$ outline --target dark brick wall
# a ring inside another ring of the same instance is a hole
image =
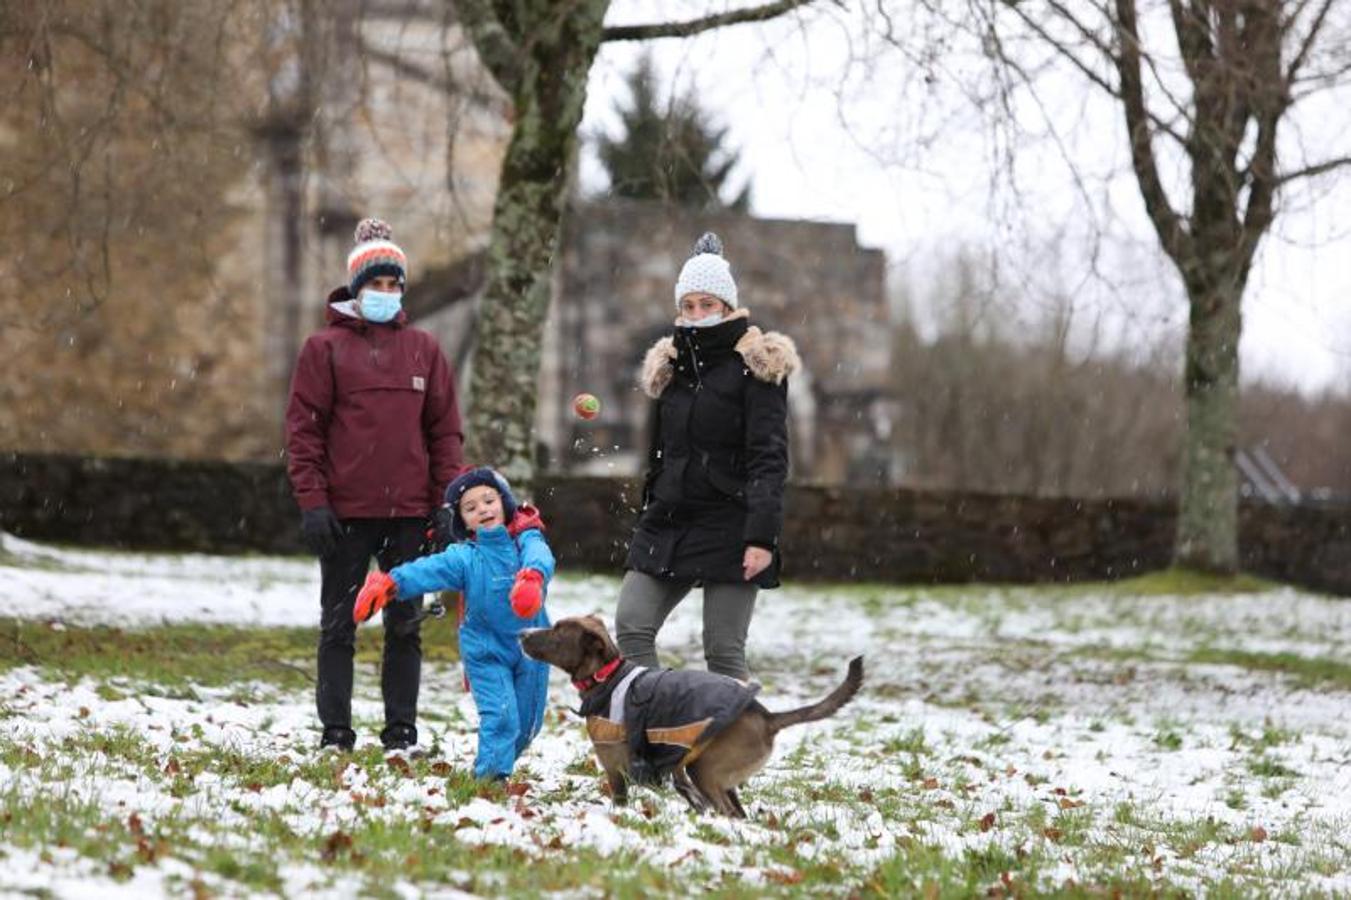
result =
[[[1125,499],[1082,500],[907,490],[872,490],[792,486],[787,499],[788,516],[784,537],[786,580],[851,579],[922,583],[981,581],[1012,582],[1062,581],[1122,577],[1168,565],[1175,515],[1168,503]],[[0,454],[0,529],[35,539],[130,548],[218,552],[303,553],[298,536],[298,517],[281,465],[30,455]],[[1242,555],[1246,571],[1314,589],[1351,596],[1351,510],[1268,507],[1253,504],[1241,511]],[[550,477],[540,482],[534,495],[550,527],[551,542],[562,566],[619,572],[635,513],[639,482],[612,478]]]

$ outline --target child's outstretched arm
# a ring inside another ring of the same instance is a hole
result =
[[[454,544],[442,551],[394,567],[389,573],[398,587],[398,599],[406,599],[427,593],[448,590],[461,590],[465,589],[468,556],[471,551],[467,544]]]
[[[513,611],[521,618],[531,618],[538,613],[543,603],[546,586],[554,574],[555,563],[553,555],[541,531],[537,529],[530,529],[521,533],[518,539],[521,553],[521,565],[509,596]]]
[[[463,589],[465,578],[465,558],[469,549],[463,545],[453,545],[442,552],[421,558],[395,567],[387,573],[378,571],[369,573],[356,599],[352,617],[356,623],[364,622],[393,600],[403,600],[434,591]]]

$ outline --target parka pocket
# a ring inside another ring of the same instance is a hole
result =
[[[701,464],[708,482],[715,490],[731,499],[744,501],[746,495],[744,481],[724,472],[720,467],[717,459],[705,451],[700,454]],[[728,463],[735,467],[735,457]]]

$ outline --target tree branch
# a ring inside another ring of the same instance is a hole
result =
[[[809,4],[814,0],[779,0],[759,6],[715,14],[687,21],[641,25],[606,27],[602,33],[602,41],[617,41],[648,40],[675,37],[686,37],[724,26],[770,20],[801,6]]]
[[[1195,10],[1184,8],[1181,0],[1167,0],[1178,41],[1182,59],[1188,75],[1193,84],[1199,87],[1203,79],[1202,64],[1213,56],[1213,48],[1203,23],[1198,23],[1198,15]],[[1134,12],[1132,4],[1132,17]]]
[[[1166,252],[1180,265],[1190,256],[1190,237],[1177,213],[1172,208],[1158,170],[1153,148],[1149,117],[1143,94],[1140,47],[1135,0],[1116,0],[1117,25],[1120,35],[1120,51],[1116,59],[1120,82],[1121,97],[1127,121],[1133,166],[1146,208]]]
[[[1325,23],[1327,15],[1332,4],[1332,0],[1323,0],[1298,51],[1286,71],[1285,78],[1287,85],[1292,84],[1306,61]],[[1289,24],[1294,25],[1293,16]]]
[[[504,27],[493,8],[491,0],[456,0],[454,5],[481,60],[507,94],[515,95],[521,72],[522,49]]]
[[[1351,167],[1351,156],[1343,156],[1325,161],[1296,170],[1283,173],[1275,178],[1275,186],[1280,187],[1298,179],[1314,177],[1331,172],[1337,169],[1345,167]]]
[[[1064,58],[1094,84],[1115,99],[1123,99],[1119,87],[1111,83],[1080,58],[1069,48],[1049,33],[1043,25],[1031,18],[1020,3],[1015,0],[1002,0],[1003,4],[1014,14],[1058,55]],[[1109,64],[1114,64],[1117,59],[1110,48],[1065,7],[1059,3],[1051,3],[1052,10],[1067,21],[1101,53]],[[1157,129],[1182,145],[1186,143],[1185,136],[1170,123],[1147,108],[1146,113]],[[1164,93],[1176,109],[1185,117],[1185,111],[1173,96],[1164,89]],[[1152,70],[1153,62],[1148,60]]]
[[[1250,264],[1258,243],[1274,219],[1274,198],[1279,185],[1277,178],[1277,128],[1289,105],[1289,98],[1280,56],[1283,34],[1281,22],[1273,9],[1263,8],[1257,11],[1247,11],[1244,29],[1244,44],[1249,68],[1246,89],[1239,91],[1253,111],[1258,127],[1257,139],[1251,160],[1247,168],[1250,190],[1243,221],[1243,238],[1242,257],[1245,273]]]
[[[359,44],[359,51],[363,57],[390,67],[400,76],[443,91],[449,91],[453,86],[445,79],[428,69],[408,60],[401,55],[372,46],[369,42],[362,40]]]

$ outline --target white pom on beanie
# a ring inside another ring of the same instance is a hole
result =
[[[684,264],[675,285],[674,298],[678,309],[681,297],[691,293],[706,293],[717,297],[735,310],[738,306],[737,287],[728,262],[722,255],[722,244],[717,235],[707,231],[694,245],[694,254]]]

